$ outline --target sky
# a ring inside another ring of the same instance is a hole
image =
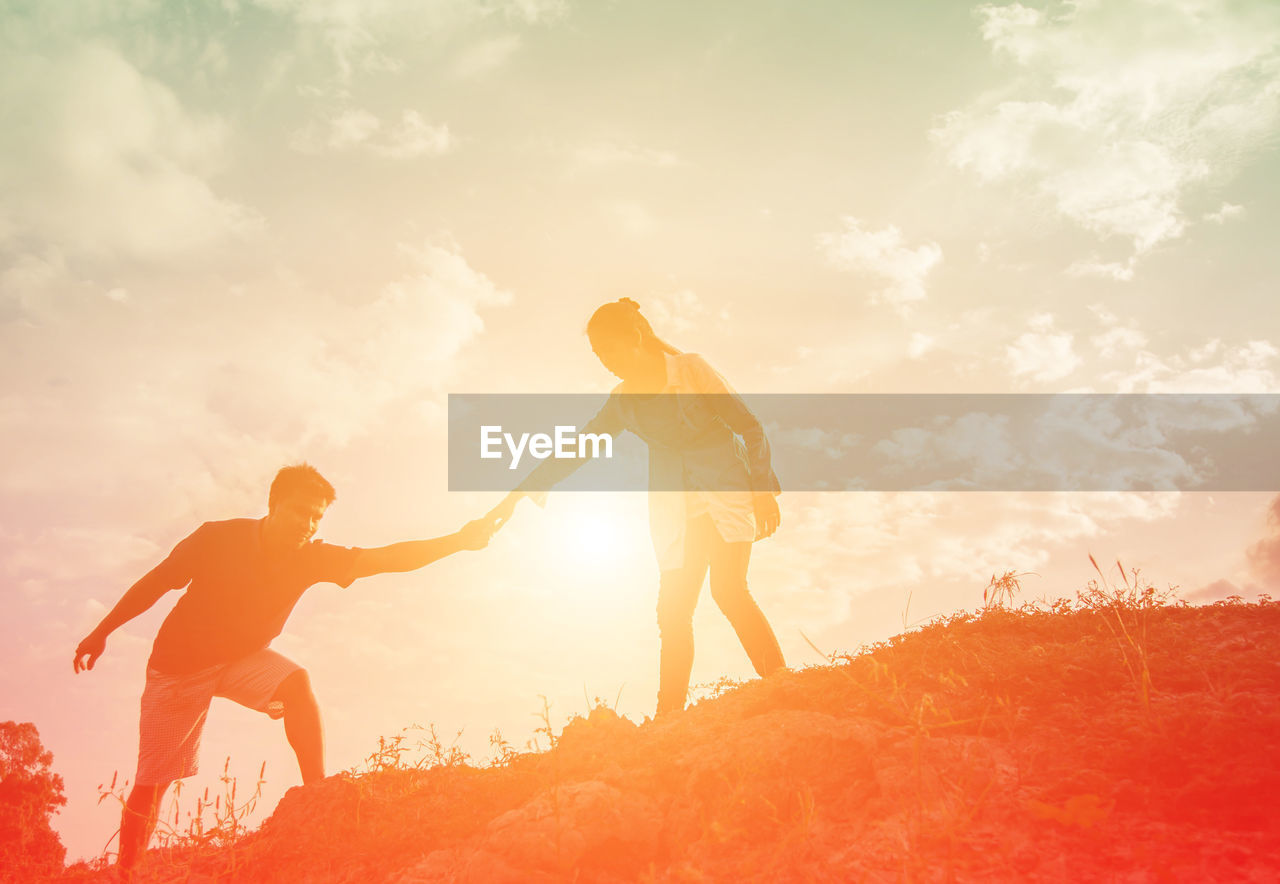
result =
[[[133,776],[139,699],[150,641],[177,593],[114,634],[94,672],[72,675],[72,651],[122,593],[203,520],[262,515],[274,470],[301,459],[315,464],[339,490],[319,535],[344,546],[446,535],[496,503],[498,495],[447,491],[448,393],[601,393],[614,383],[587,346],[585,320],[601,302],[633,297],[663,338],[706,357],[742,393],[1280,393],[1280,253],[1271,247],[1280,214],[1280,8],[1268,0],[1142,0],[1016,4],[583,0],[80,0],[58,4],[0,1],[0,544],[0,719],[36,722],[70,799],[54,822],[73,859],[101,852],[119,819],[96,785]],[[565,493],[522,508],[486,551],[458,555],[418,572],[311,589],[274,646],[308,667],[325,716],[329,770],[351,769],[404,726],[429,724],[483,761],[494,729],[519,748],[534,737],[544,696],[557,726],[599,697],[638,721],[653,709],[657,678],[656,574],[643,493]],[[754,547],[750,584],[792,665],[810,665],[939,615],[977,607],[992,573],[1022,572],[1023,598],[1069,597],[1116,559],[1194,603],[1274,591],[1280,581],[1280,488],[1247,493],[792,493],[782,476],[782,529]],[[278,722],[215,700],[191,796],[229,769],[247,782],[267,763],[259,820],[300,778]],[[731,630],[705,594],[696,618],[695,684],[753,674]]]

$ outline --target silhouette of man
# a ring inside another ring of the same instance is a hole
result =
[[[153,606],[168,590],[187,588],[159,629],[148,665],[141,704],[138,770],[122,816],[119,865],[126,880],[154,830],[161,801],[171,782],[197,773],[200,736],[212,697],[219,695],[283,721],[286,736],[297,757],[305,785],[324,779],[323,742],[320,712],[305,669],[267,646],[282,630],[299,597],[313,584],[331,582],[347,588],[355,579],[381,573],[416,570],[461,550],[485,547],[493,527],[480,519],[469,523],[456,534],[368,549],[343,547],[312,539],[320,520],[336,496],[333,486],[308,464],[281,468],[270,487],[267,516],[205,523],[176,546],[168,557],[133,585],[93,631],[75,648],[74,672],[93,668],[111,632]]]

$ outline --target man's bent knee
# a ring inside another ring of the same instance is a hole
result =
[[[316,701],[309,678],[306,670],[299,669],[285,678],[277,688],[272,698],[272,703],[280,703],[286,711],[290,706],[307,705],[315,705]]]

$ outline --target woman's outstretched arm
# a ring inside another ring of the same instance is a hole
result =
[[[495,529],[502,526],[511,516],[520,500],[525,497],[535,498],[540,504],[547,491],[571,475],[586,461],[582,458],[548,458],[542,462],[485,517],[493,523]],[[616,395],[612,394],[597,413],[582,429],[581,434],[615,437],[625,429],[618,407]]]

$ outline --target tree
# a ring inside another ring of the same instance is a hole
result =
[[[44,749],[34,723],[0,722],[0,867],[15,880],[32,880],[61,872],[66,851],[50,824],[51,815],[65,802],[63,778],[51,771],[52,753]]]

